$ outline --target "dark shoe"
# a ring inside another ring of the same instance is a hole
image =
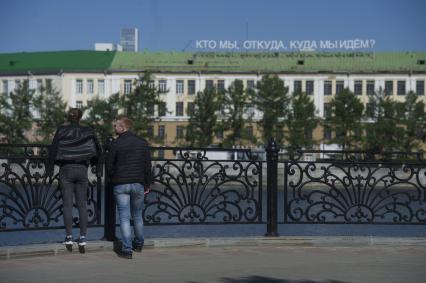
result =
[[[85,247],[87,243],[86,242],[86,237],[84,236],[80,236],[80,238],[76,240],[76,243],[78,243],[79,251],[81,253],[85,253]]]
[[[132,250],[139,253],[142,252],[143,247],[143,243],[136,243],[134,240],[132,243]]]
[[[63,244],[65,244],[66,249],[70,252],[72,252],[73,242],[72,236],[66,236],[64,241]]]
[[[122,248],[122,242],[118,240],[115,240],[113,244],[113,249],[117,256],[128,259],[132,259],[132,251],[123,251]]]
[[[120,257],[127,259],[132,259],[132,251],[128,251],[118,250],[120,251],[116,251],[116,252],[119,258]]]

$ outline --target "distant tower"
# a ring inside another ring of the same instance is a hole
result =
[[[123,28],[121,32],[121,40],[120,45],[122,46],[123,50],[124,51],[128,51],[137,52],[138,50],[138,29],[136,28]]]

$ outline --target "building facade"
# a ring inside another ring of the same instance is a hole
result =
[[[299,88],[311,96],[319,117],[323,118],[333,97],[346,87],[356,94],[364,104],[368,104],[369,96],[381,88],[396,101],[404,101],[407,93],[413,91],[426,103],[425,85],[426,81],[426,52],[366,53],[195,53],[178,52],[164,53],[145,52],[141,53],[81,51],[66,51],[62,52],[48,52],[0,54],[0,93],[13,91],[17,83],[22,80],[29,80],[30,88],[37,89],[50,82],[60,93],[70,107],[84,107],[95,97],[105,99],[116,93],[123,95],[130,93],[134,87],[134,81],[143,73],[150,72],[157,88],[167,93],[160,95],[167,107],[166,113],[156,113],[160,118],[152,130],[154,135],[163,140],[162,144],[173,146],[184,144],[185,127],[189,118],[188,113],[193,108],[196,93],[211,85],[224,90],[236,79],[242,80],[246,88],[253,88],[264,74],[277,74],[289,89],[289,94]],[[325,149],[330,134],[319,126],[313,133],[314,139],[320,141],[318,148]],[[262,115],[254,105],[247,110],[247,115],[253,114],[253,121],[258,120]],[[261,136],[254,122],[248,126],[254,135]],[[215,142],[220,142],[222,137],[219,132]]]

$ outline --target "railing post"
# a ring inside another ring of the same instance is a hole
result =
[[[266,149],[267,165],[267,233],[264,235],[267,237],[275,237],[279,236],[277,229],[277,215],[278,213],[277,204],[278,192],[277,194],[278,166],[278,155],[279,149],[274,139],[271,139]]]
[[[106,172],[105,171],[104,178],[104,186],[105,191],[104,193],[105,197],[104,208],[104,215],[105,219],[104,224],[104,239],[108,241],[114,241],[116,237],[115,235],[116,219],[116,206],[113,191]],[[110,145],[113,140],[111,136],[107,141],[105,147],[105,156],[107,156],[109,151]]]

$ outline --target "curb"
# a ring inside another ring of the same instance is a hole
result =
[[[299,237],[219,237],[217,238],[163,238],[146,240],[144,248],[148,249],[157,248],[163,248],[208,247],[218,247],[231,246],[235,247],[244,246],[293,246],[316,247],[325,247],[329,246],[338,247],[392,246],[421,246],[426,248],[426,237],[409,238],[364,237],[307,237],[305,238]],[[23,246],[10,246],[0,247],[0,260],[5,260],[32,257],[62,255],[71,253],[65,249],[64,244],[56,243],[51,244],[38,244]],[[88,241],[86,248],[87,253],[103,251],[113,251],[113,242],[103,241]],[[72,253],[78,253],[78,249],[74,248]]]

